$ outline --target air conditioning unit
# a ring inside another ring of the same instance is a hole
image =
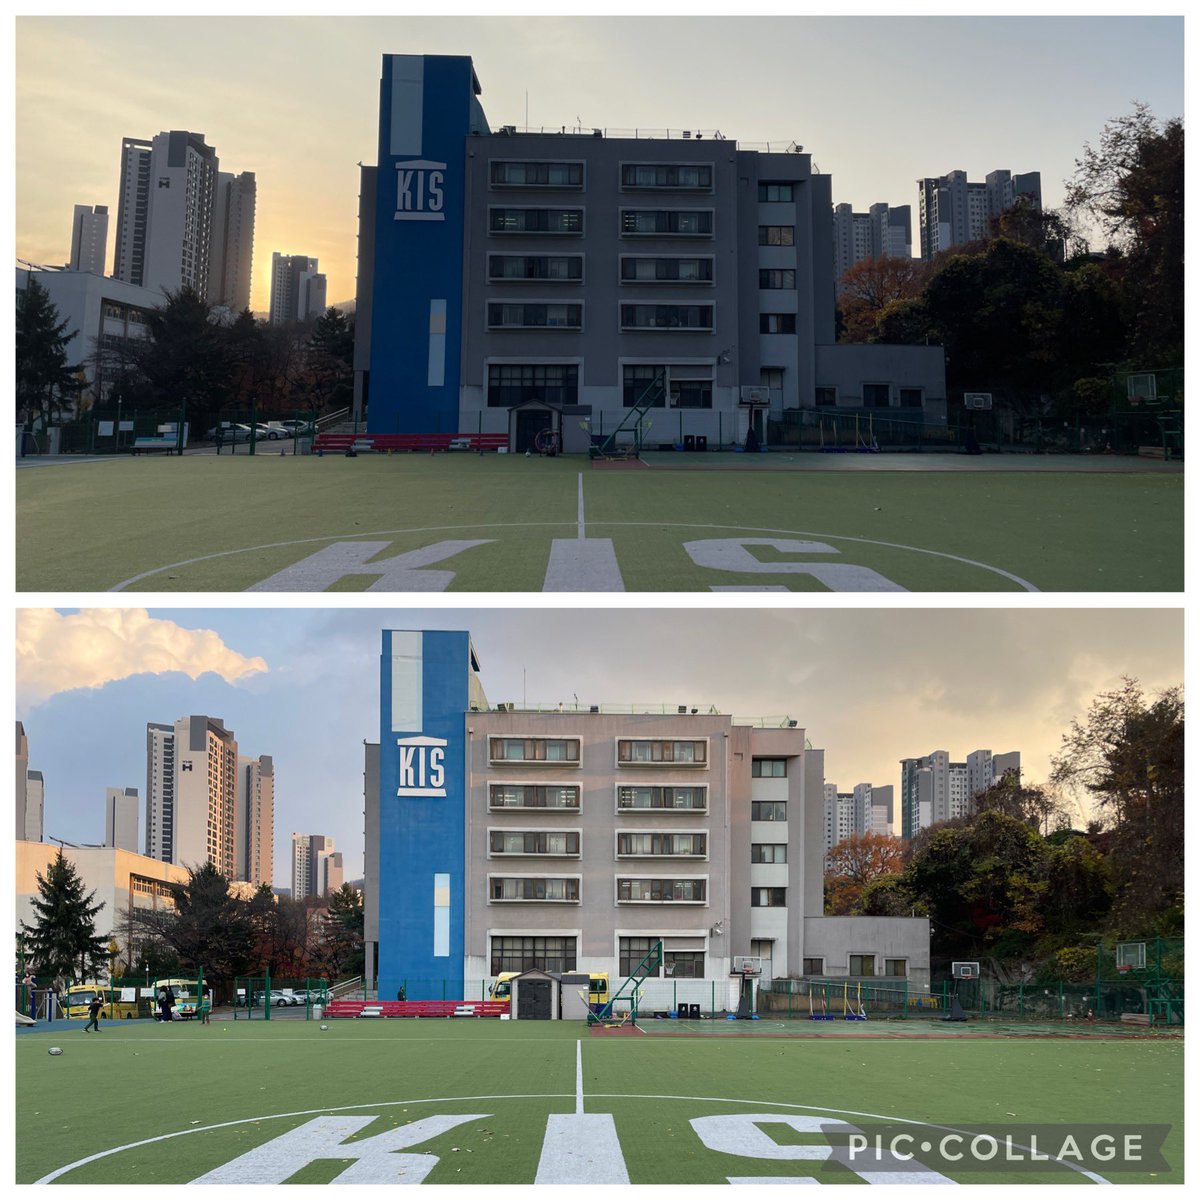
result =
[[[750,405],[768,405],[770,401],[770,388],[764,385],[743,385],[740,390],[740,403]]]
[[[964,393],[963,399],[965,408],[977,410],[988,410],[992,409],[992,393]]]
[[[502,702],[497,705],[497,711],[510,713],[514,711],[515,706],[513,702]]]

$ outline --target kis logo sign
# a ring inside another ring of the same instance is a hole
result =
[[[398,782],[397,795],[401,797],[445,797],[445,749],[447,740],[425,737],[397,738],[398,758]]]
[[[423,160],[412,160],[396,163],[397,177],[397,197],[394,220],[429,221],[445,221],[443,193],[446,163]]]

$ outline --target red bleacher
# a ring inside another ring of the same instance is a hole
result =
[[[509,1012],[509,1003],[505,1001],[394,1001],[332,1000],[324,1014],[332,1018],[355,1018],[364,1015],[364,1008],[367,1016],[394,1017],[498,1017]]]
[[[395,451],[447,451],[451,449],[472,450],[496,450],[508,445],[508,435],[504,433],[488,434],[436,433],[420,434],[337,433],[322,432],[315,438],[314,449],[324,452],[344,452],[352,447],[358,450]]]

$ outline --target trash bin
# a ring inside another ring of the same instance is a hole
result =
[[[707,450],[707,435],[696,435],[695,442],[695,449],[699,452],[703,452]]]
[[[314,1004],[312,1009],[313,1015],[313,1019],[320,1020],[323,1014],[323,1007],[319,1004]]]
[[[695,451],[697,448],[696,442],[697,440],[695,435],[684,435],[684,447],[685,451]]]

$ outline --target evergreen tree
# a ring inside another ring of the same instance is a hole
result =
[[[316,407],[333,409],[349,406],[353,396],[354,319],[331,307],[314,323],[309,341],[308,365],[309,369],[309,386]]]
[[[36,918],[32,926],[21,923],[26,952],[39,973],[54,978],[83,981],[93,979],[107,961],[107,936],[97,935],[94,919],[104,906],[102,902],[93,902],[95,893],[85,894],[84,885],[72,863],[68,862],[60,851],[44,875],[37,874],[38,894],[31,901]]]
[[[323,925],[321,956],[324,967],[334,978],[362,974],[365,963],[363,935],[364,931],[364,912],[361,894],[344,883],[341,888],[330,895]]]
[[[19,296],[16,312],[15,351],[17,418],[24,422],[46,417],[64,405],[77,388],[76,373],[78,366],[68,364],[67,345],[75,335],[65,333],[68,321],[62,320],[46,289],[30,273],[24,292]]]

